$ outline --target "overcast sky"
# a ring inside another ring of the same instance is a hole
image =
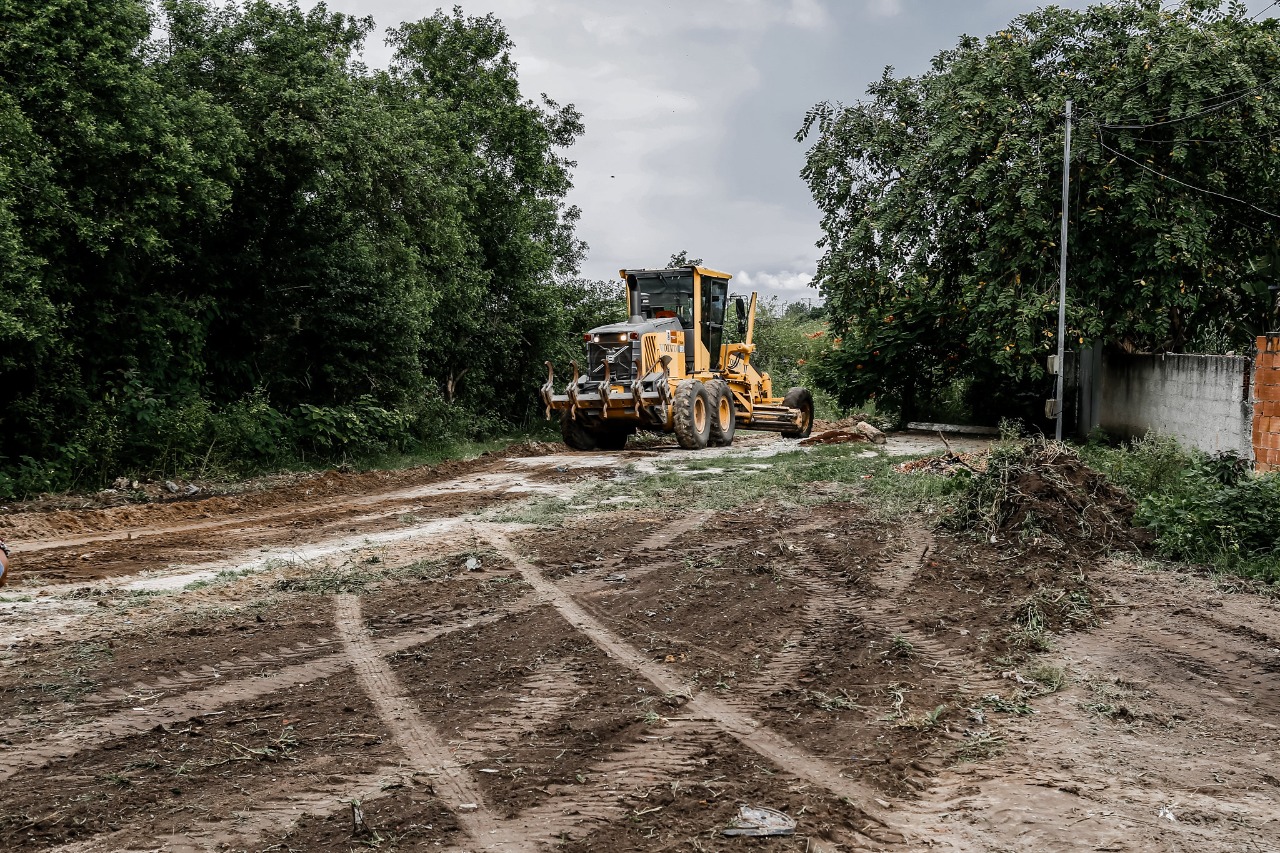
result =
[[[1030,0],[504,0],[456,0],[468,15],[497,14],[512,36],[522,89],[531,98],[543,92],[582,111],[587,132],[569,152],[578,163],[571,201],[583,210],[578,236],[590,245],[582,273],[591,278],[615,278],[620,267],[659,266],[681,249],[735,275],[735,289],[755,288],[789,301],[819,296],[809,283],[818,258],[819,216],[799,175],[805,147],[793,140],[807,109],[821,100],[856,101],[887,64],[903,74],[921,73],[936,53],[955,44],[961,34],[986,35],[1001,29],[1012,17],[1044,5]],[[329,9],[374,17],[380,29],[430,15],[436,4],[393,0],[328,0]],[[365,62],[384,67],[390,55],[378,34],[366,45]],[[1056,5],[1083,8],[1086,0],[1064,0]],[[1251,11],[1267,8],[1270,0],[1254,0]]]

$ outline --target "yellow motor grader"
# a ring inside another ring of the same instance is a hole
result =
[[[814,404],[809,390],[794,386],[781,398],[773,397],[770,376],[757,371],[751,364],[757,295],[734,297],[742,343],[723,342],[730,275],[697,265],[656,270],[622,270],[630,318],[625,322],[598,327],[584,334],[587,353],[585,371],[573,362],[573,375],[563,393],[556,392],[552,365],[547,361],[548,378],[540,393],[549,419],[559,414],[562,436],[567,446],[580,450],[620,450],[637,430],[674,433],[680,446],[687,449],[730,445],[737,428],[780,432],[784,437],[803,438],[811,434]]]

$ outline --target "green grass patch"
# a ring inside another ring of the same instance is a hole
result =
[[[620,479],[589,484],[570,498],[537,497],[496,514],[497,520],[556,527],[568,517],[631,507],[646,509],[670,508],[724,510],[769,500],[806,507],[839,500],[857,499],[869,505],[872,511],[889,518],[905,512],[942,513],[964,486],[964,476],[943,477],[919,473],[897,473],[893,467],[911,457],[890,457],[877,452],[867,455],[867,444],[797,449],[768,457],[747,456],[675,457],[657,461],[658,473],[640,474],[629,468]]]
[[[227,569],[219,572],[211,578],[192,582],[184,587],[184,591],[194,591],[226,585],[253,574],[260,573],[256,570],[250,569],[237,570]]]

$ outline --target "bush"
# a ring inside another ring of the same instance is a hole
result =
[[[367,396],[345,406],[298,405],[286,412],[272,404],[265,391],[258,390],[233,403],[217,406],[200,396],[176,401],[162,398],[146,388],[134,388],[90,405],[88,416],[69,441],[43,461],[24,456],[13,462],[0,459],[0,501],[75,488],[98,488],[118,476],[184,479],[238,477],[299,463],[313,465],[357,461],[438,448],[456,441],[488,439],[511,430],[510,422],[493,413],[479,412],[429,396],[400,407],[388,407]]]
[[[1280,476],[1273,474],[1252,475],[1245,460],[1231,453],[1214,456],[1182,450],[1173,439],[1151,435],[1119,448],[1090,447],[1085,450],[1091,461],[1139,503],[1134,522],[1151,530],[1156,536],[1156,546],[1161,555],[1271,582],[1280,581],[1280,529],[1274,521],[1280,516]]]

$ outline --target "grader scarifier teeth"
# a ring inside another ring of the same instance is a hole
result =
[[[611,389],[610,361],[607,356],[603,360],[603,380],[598,387],[597,392],[601,399],[601,419],[608,419],[610,387]]]
[[[550,420],[552,417],[552,400],[554,393],[554,372],[552,363],[549,360],[544,362],[548,372],[548,378],[546,383],[541,387],[540,391],[541,397],[544,403],[546,419]]]
[[[573,374],[571,383],[567,389],[567,394],[569,398],[569,405],[570,419],[577,420],[579,369],[576,361],[572,361],[571,364]]]
[[[658,391],[663,404],[669,406],[671,401],[670,380],[669,366],[672,359],[670,355],[664,355],[660,360],[660,365],[663,376]]]

